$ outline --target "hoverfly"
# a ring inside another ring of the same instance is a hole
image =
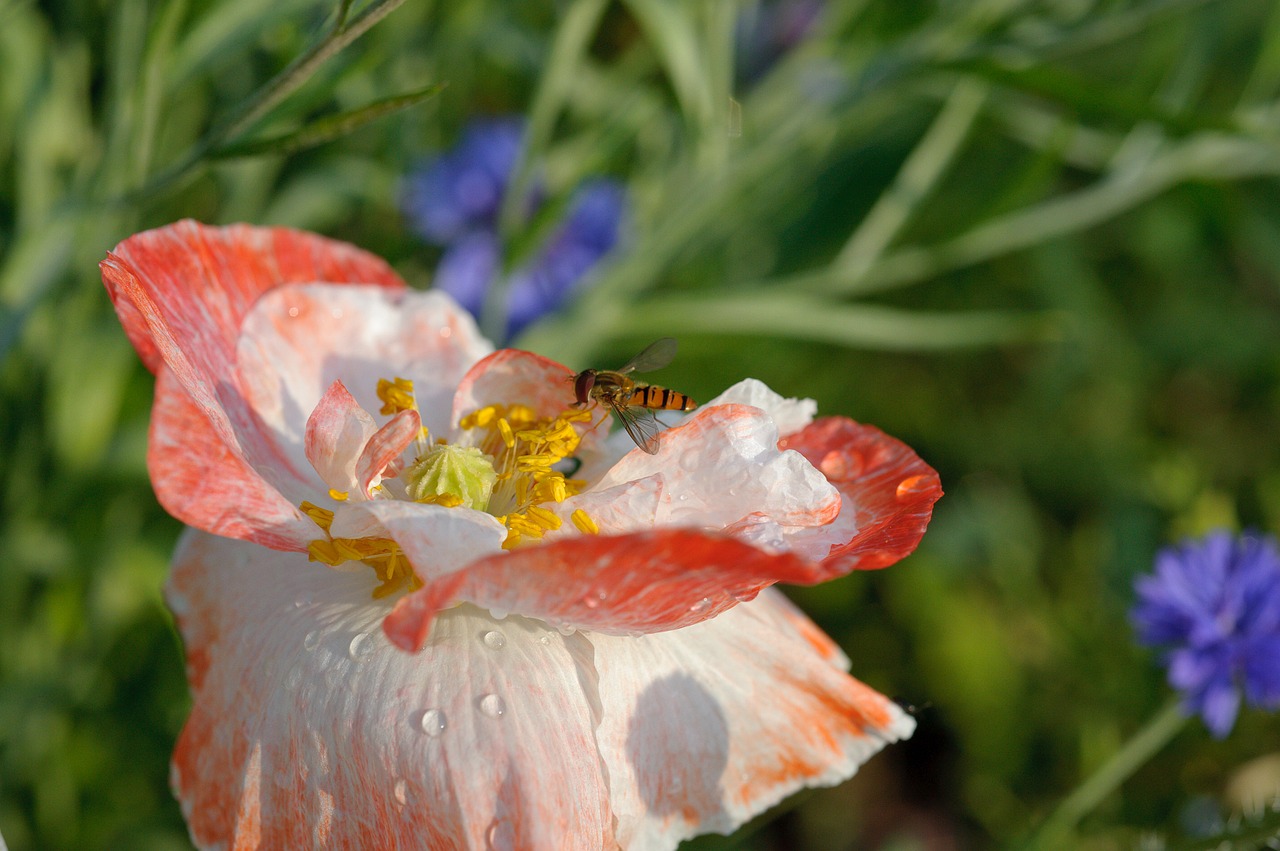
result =
[[[631,373],[655,371],[669,364],[675,356],[678,341],[672,338],[662,338],[647,347],[623,366],[614,371],[587,369],[577,374],[574,379],[576,399],[575,407],[584,407],[593,402],[608,406],[637,446],[649,454],[657,454],[661,425],[653,412],[657,410],[691,411],[698,404],[684,394],[659,386],[639,382],[630,377]]]

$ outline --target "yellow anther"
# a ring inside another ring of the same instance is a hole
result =
[[[463,498],[453,493],[431,494],[415,501],[424,504],[430,504],[439,505],[448,508],[453,508],[463,504]]]
[[[316,539],[308,543],[308,553],[309,561],[318,561],[331,566],[336,566],[346,560],[337,551],[336,547],[328,539]]]
[[[528,537],[535,538],[541,538],[545,529],[522,514],[513,514],[508,517],[507,525],[510,529]]]
[[[346,501],[349,497],[349,493],[345,491],[341,491],[336,489],[330,489],[328,493],[330,497],[336,501]]]
[[[377,384],[376,391],[378,398],[384,403],[379,412],[384,415],[392,415],[404,410],[416,409],[416,404],[413,392],[413,382],[408,379],[398,377],[391,381],[384,379],[379,379]]]
[[[557,515],[550,511],[535,505],[529,507],[526,512],[528,518],[546,530],[555,530],[560,528],[562,524],[562,519]]]
[[[513,529],[510,529],[507,536],[504,540],[502,547],[505,550],[512,549],[519,545],[521,538],[520,533]]]
[[[584,534],[599,535],[599,527],[591,517],[582,509],[576,509],[571,516],[571,520],[576,528]]]
[[[531,408],[521,404],[511,405],[507,413],[508,418],[513,422],[517,422],[522,424],[535,422],[537,419],[537,413]]]
[[[517,458],[518,465],[523,469],[540,468],[548,468],[560,459],[550,454],[541,453],[535,454],[520,455]]]
[[[498,428],[504,442],[508,449],[513,449],[515,446],[516,439],[512,429],[508,420],[500,417],[497,421]]]
[[[334,516],[333,511],[318,506],[308,501],[303,501],[299,506],[301,511],[319,527],[323,530],[327,532],[333,522]]]

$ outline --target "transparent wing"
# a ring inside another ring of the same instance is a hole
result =
[[[678,344],[676,339],[668,337],[657,340],[648,346],[617,371],[624,374],[632,372],[648,372],[660,369],[671,363],[675,356]]]
[[[631,408],[615,404],[611,409],[636,445],[648,454],[657,454],[660,443],[662,425],[651,410],[640,408]]]

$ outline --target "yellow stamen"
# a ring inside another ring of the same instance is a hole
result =
[[[599,535],[599,527],[591,517],[582,509],[576,509],[571,516],[571,520],[576,528],[584,534]]]
[[[323,530],[327,532],[333,522],[334,516],[333,511],[315,505],[309,501],[305,501],[300,504],[300,510],[319,527]]]
[[[526,512],[528,518],[546,530],[555,530],[560,528],[562,524],[561,518],[557,515],[536,505],[531,505]]]
[[[345,491],[340,491],[336,489],[330,489],[328,493],[330,497],[336,501],[346,501],[349,497],[349,493]]]
[[[506,418],[498,418],[497,424],[503,440],[508,449],[514,449],[516,440],[515,436],[509,422]]]
[[[376,391],[378,398],[384,403],[379,412],[383,415],[393,415],[405,410],[416,409],[416,403],[413,391],[413,382],[408,379],[397,377],[392,382],[382,378],[378,380]]]

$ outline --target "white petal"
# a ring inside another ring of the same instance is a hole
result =
[[[594,688],[590,646],[584,636],[566,636],[520,617],[497,622],[478,609],[463,605],[439,616],[424,652],[411,655],[390,647],[378,625],[388,605],[370,600],[371,575],[321,569],[300,555],[273,552],[251,544],[189,533],[180,548],[168,593],[187,646],[195,704],[174,758],[173,781],[196,843],[203,848],[611,848],[608,794],[593,734],[599,711],[582,688]]]
[[[757,379],[747,378],[728,388],[702,407],[723,404],[743,404],[759,408],[765,411],[775,423],[780,437],[785,437],[800,430],[812,422],[817,410],[817,403],[811,399],[788,398],[782,396]]]
[[[274,434],[278,443],[306,470],[302,441],[306,420],[327,388],[336,380],[341,380],[363,409],[378,411],[382,405],[375,394],[378,378],[411,378],[423,422],[436,436],[449,433],[453,392],[468,369],[493,348],[477,332],[473,320],[446,295],[439,292],[393,291],[377,287],[312,284],[281,286],[262,295],[245,318],[237,345],[237,366],[246,393],[257,415]]]
[[[591,488],[594,493],[622,483],[662,475],[663,488],[654,520],[655,525],[679,525],[722,530],[753,514],[761,514],[775,523],[788,526],[821,526],[832,522],[839,510],[840,494],[799,452],[777,450],[777,432],[772,420],[759,409],[738,405],[704,408],[686,422],[664,434],[657,455],[634,450],[621,460]]]
[[[801,787],[832,785],[845,779],[885,744],[910,735],[915,723],[891,701],[844,674],[838,667],[844,658],[815,627],[770,591],[709,621],[684,629],[636,638],[593,635],[603,714],[597,737],[607,768],[620,845],[630,851],[672,849],[683,839],[709,831],[726,833]]]
[[[481,556],[500,551],[508,530],[490,514],[465,508],[454,508],[396,500],[372,500],[340,504],[335,510],[335,517],[329,533],[335,537],[391,537],[400,545],[420,578],[428,581],[458,570]]]

